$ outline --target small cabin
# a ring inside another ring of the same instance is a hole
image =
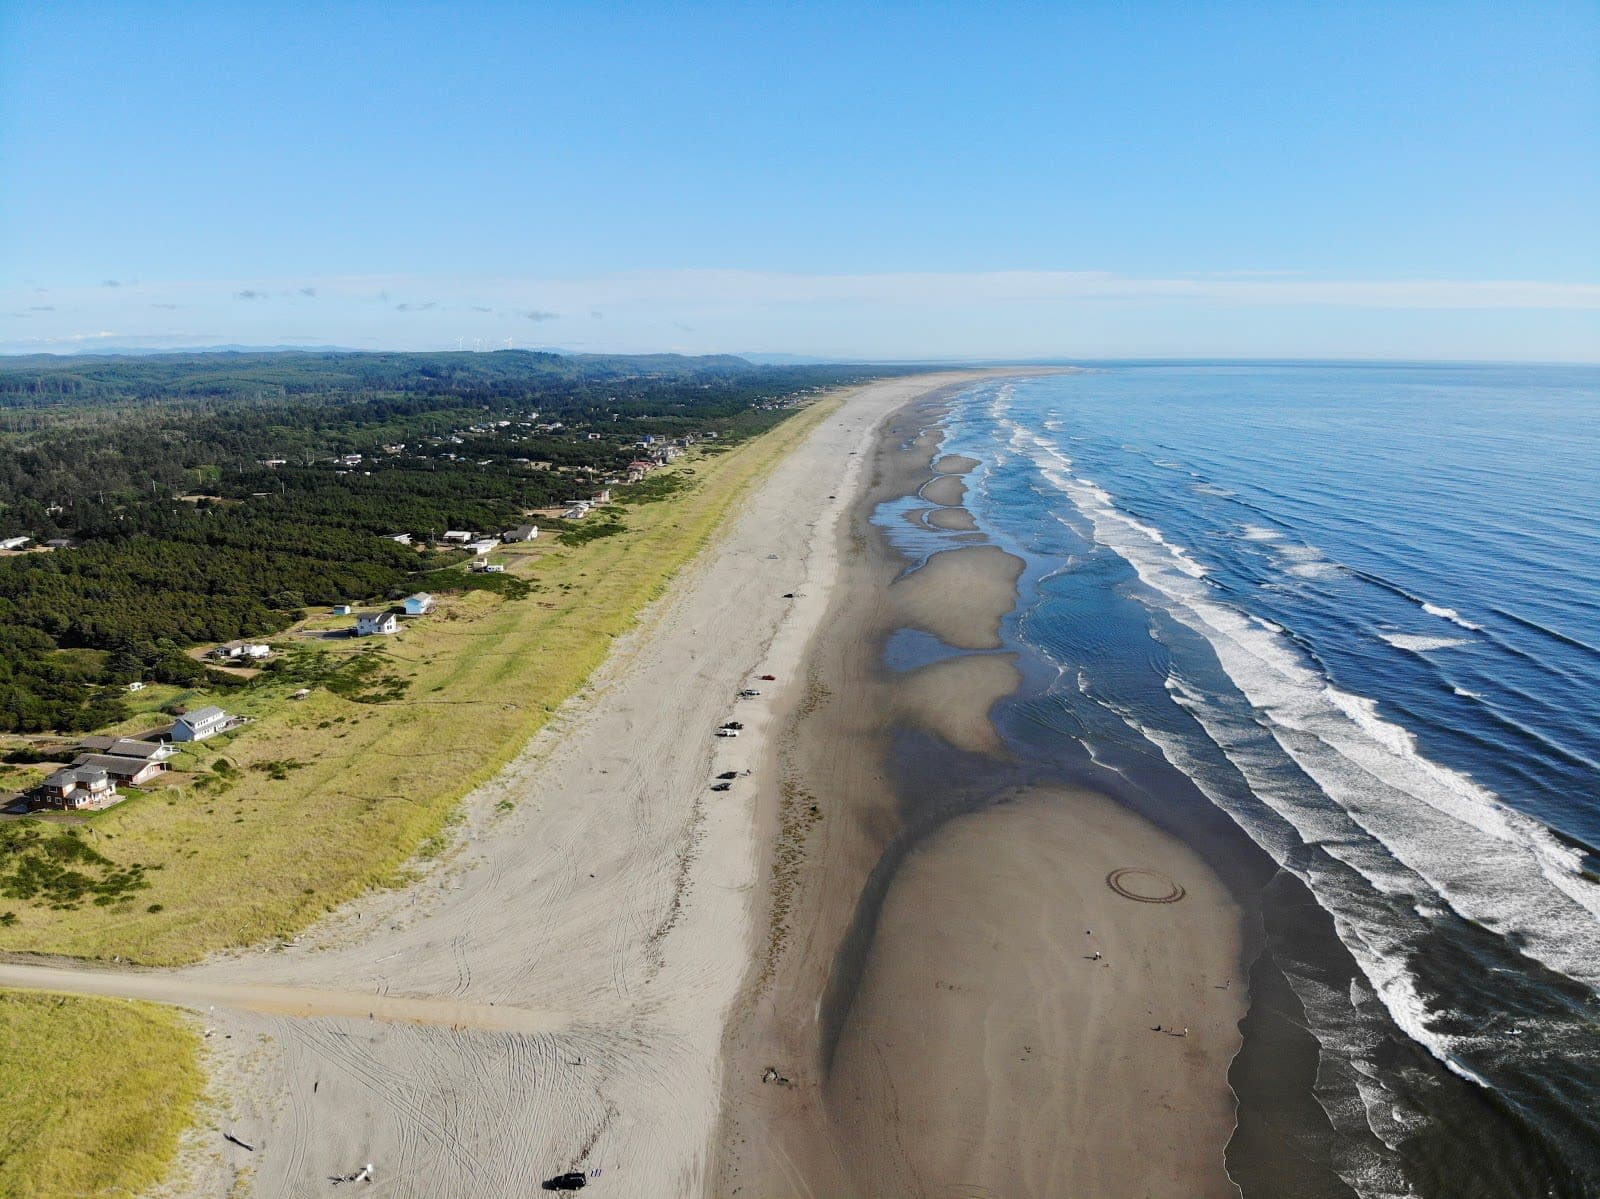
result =
[[[334,604],[331,610],[333,615],[338,616],[348,616],[352,614],[352,605],[346,603]]]
[[[420,616],[425,615],[432,611],[435,601],[432,595],[424,592],[414,594],[405,598],[402,602],[403,614],[409,616]]]

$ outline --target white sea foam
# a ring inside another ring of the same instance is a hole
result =
[[[1441,618],[1457,625],[1462,628],[1472,631],[1481,630],[1482,626],[1464,618],[1454,609],[1433,604],[1425,601],[1421,606],[1424,612],[1430,615]]]
[[[1322,578],[1338,574],[1341,569],[1338,564],[1328,559],[1315,547],[1294,541],[1286,532],[1266,526],[1246,523],[1241,525],[1238,536],[1242,540],[1261,544],[1269,548],[1276,564],[1288,574],[1303,578]]]
[[[1421,634],[1393,633],[1379,633],[1382,640],[1398,648],[1411,652],[1421,654],[1436,650],[1463,646],[1471,643],[1467,640],[1459,638]]]
[[[1308,840],[1325,844],[1335,829],[1321,826],[1335,811],[1345,819],[1342,837],[1356,831],[1408,876],[1407,885],[1426,888],[1467,919],[1516,935],[1522,952],[1593,988],[1600,989],[1600,888],[1579,873],[1579,859],[1544,826],[1509,807],[1472,779],[1423,757],[1409,731],[1381,716],[1374,701],[1333,687],[1287,638],[1213,596],[1202,565],[1158,530],[1120,510],[1106,490],[1074,473],[1069,459],[1043,439],[1029,436],[1036,464],[1092,524],[1096,540],[1125,558],[1168,613],[1209,640],[1223,669],[1262,717],[1273,740],[1320,789],[1321,818],[1299,809],[1292,820]],[[1386,1004],[1400,993],[1392,979],[1372,982]],[[1379,854],[1366,854],[1356,868],[1374,878]]]

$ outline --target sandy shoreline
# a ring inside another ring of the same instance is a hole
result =
[[[888,380],[855,390],[747,497],[713,546],[684,571],[633,632],[619,639],[600,672],[499,779],[467,799],[456,857],[405,891],[377,894],[344,908],[290,947],[223,958],[189,970],[159,973],[160,998],[204,1011],[221,1124],[190,1136],[186,1180],[172,1195],[322,1193],[329,1176],[373,1162],[384,1194],[420,1198],[522,1195],[563,1170],[587,1170],[605,1194],[703,1195],[722,1094],[725,1018],[744,980],[761,902],[754,784],[740,779],[727,794],[708,790],[717,772],[757,768],[775,694],[743,701],[735,693],[763,672],[790,680],[831,593],[835,523],[868,459],[872,431],[886,411],[970,373]],[[713,738],[715,727],[736,715],[746,726],[741,739]],[[250,1153],[220,1139],[223,1129],[256,1147]]]
[[[763,772],[763,830],[769,839],[769,934],[765,957],[743,996],[730,1039],[722,1135],[714,1195],[1107,1194],[1186,1196],[1234,1195],[1222,1162],[1234,1115],[1227,1077],[1246,997],[1240,965],[1239,913],[1219,880],[1185,845],[1103,796],[1058,787],[1013,785],[987,710],[1018,681],[1009,655],[965,653],[898,673],[883,666],[880,647],[896,628],[920,628],[953,649],[994,650],[1021,563],[993,546],[953,547],[910,574],[868,517],[880,501],[917,492],[948,516],[923,526],[963,532],[966,458],[938,461],[937,397],[912,403],[885,422],[870,482],[839,528],[841,574],[828,615],[807,654],[807,688],[786,707]],[[1106,878],[1126,866],[1181,883],[1184,898],[1171,904],[1137,902],[1113,891]]]
[[[616,646],[601,671],[499,778],[467,799],[456,853],[413,886],[349,904],[290,946],[238,954],[181,971],[14,971],[10,983],[183,1003],[203,1013],[217,1111],[188,1137],[183,1177],[161,1196],[302,1195],[371,1160],[384,1194],[424,1199],[522,1194],[563,1170],[585,1170],[601,1193],[651,1196],[962,1193],[1073,1194],[1062,1179],[1094,1179],[1096,1193],[1226,1195],[1220,1155],[1233,1112],[1224,1077],[1244,999],[1232,907],[1185,847],[1100,796],[1043,785],[993,787],[1013,769],[986,714],[1020,677],[998,635],[1021,565],[994,547],[975,544],[962,507],[939,507],[959,549],[894,583],[903,567],[863,518],[875,501],[925,484],[940,436],[922,431],[966,372],[872,383],[845,398],[744,502],[723,533]],[[1150,906],[1120,898],[1103,884],[1107,871],[1132,864],[1182,882],[1182,903]],[[881,664],[883,636],[903,626],[945,639],[953,653],[897,673]],[[976,464],[949,457],[938,464],[951,484]],[[753,700],[735,698],[760,673],[778,676]],[[731,716],[746,726],[738,740],[711,736]],[[743,772],[725,794],[708,788],[723,771]],[[1074,952],[1089,927],[1102,958]],[[1188,1037],[1150,1030],[1182,1021]]]

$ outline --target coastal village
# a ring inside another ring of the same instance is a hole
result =
[[[149,455],[118,441],[106,454],[128,468],[99,492],[78,469],[98,431],[40,440],[61,471],[34,470],[34,487],[0,506],[0,573],[0,635],[14,647],[0,688],[0,934],[10,952],[96,962],[108,975],[166,980],[169,968],[230,955],[297,968],[303,946],[426,879],[453,878],[482,822],[498,830],[523,824],[547,806],[495,788],[497,779],[574,698],[694,556],[719,542],[729,514],[828,411],[781,419],[815,399],[815,389],[792,387],[763,403],[757,381],[690,418],[700,387],[668,381],[610,423],[589,406],[569,423],[515,418],[498,395],[462,421],[466,403],[388,396],[358,414],[315,398],[281,421],[245,400],[202,431],[186,408],[165,415]],[[20,998],[9,1009],[42,1044],[54,1079],[67,1051],[101,1059],[77,1072],[97,1086],[164,1013],[143,1005],[28,1006]],[[163,1125],[210,1145],[218,1130],[191,1117],[216,1053],[245,1048],[234,1002],[218,997],[215,1016],[173,1017],[153,1078],[190,1089],[164,1104]],[[768,671],[719,686],[719,725],[703,730],[718,770],[697,766],[694,790],[723,809],[745,802],[752,736]],[[230,1115],[210,1164],[232,1175],[260,1159],[255,1117]],[[396,1155],[378,1144],[374,1166],[314,1159],[327,1185],[387,1177]],[[782,548],[805,531],[785,520],[761,553],[762,576],[798,561]],[[517,1029],[527,1017],[513,1005],[478,1005]],[[381,1000],[370,1019],[405,1018],[406,1000]],[[313,1103],[342,1104],[338,1079],[324,1078]],[[133,1021],[130,1032],[105,1029],[102,1014]],[[96,1121],[122,1104],[95,1096]],[[95,1168],[122,1168],[114,1149]],[[553,1160],[541,1177],[566,1178]]]
[[[196,779],[194,747],[215,738],[224,745],[255,719],[204,700],[206,688],[178,695],[157,708],[148,706],[175,689],[139,681],[125,685],[130,698],[140,702],[142,727],[102,732],[69,740],[53,735],[0,734],[0,820],[25,816],[72,821]],[[698,445],[717,442],[718,432],[706,431],[669,439],[646,433],[630,446],[635,453],[624,469],[608,472],[522,457],[508,459],[525,470],[557,473],[572,480],[569,497],[550,507],[526,510],[526,522],[496,531],[449,529],[434,532],[398,531],[384,535],[399,545],[451,555],[445,576],[528,574],[539,553],[541,531],[558,536],[614,502],[614,490],[639,484]],[[300,646],[396,638],[409,623],[435,614],[441,601],[433,594],[421,590],[394,602],[372,606],[361,597],[331,605],[325,613],[310,613],[271,639],[237,639],[217,645],[193,647],[189,655],[220,675],[247,682],[260,678]],[[408,455],[458,459],[454,448],[489,438],[537,435],[599,441],[599,431],[571,432],[559,421],[541,421],[536,410],[523,417],[467,425],[411,446],[399,443],[382,446],[382,459],[390,462]],[[72,550],[72,539],[16,535],[0,540],[0,555]],[[332,468],[336,474],[369,473],[374,462],[358,452],[314,458],[304,465]],[[290,464],[288,458],[266,458],[257,465],[275,469]],[[296,702],[309,698],[311,688],[296,688],[287,697]],[[478,466],[491,466],[493,458],[474,459]]]

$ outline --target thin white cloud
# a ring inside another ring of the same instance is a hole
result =
[[[305,324],[311,289],[322,343],[420,349],[451,347],[462,337],[502,340],[535,321],[552,344],[575,346],[578,313],[595,347],[626,352],[689,342],[699,351],[755,348],[851,357],[1147,356],[1414,357],[1593,361],[1600,323],[1600,283],[1537,280],[1329,279],[1250,270],[1155,276],[1093,271],[1019,271],[823,274],[720,270],[681,270],[573,277],[405,274],[142,282],[52,289],[49,300],[59,310],[13,318],[38,300],[29,287],[0,288],[0,347],[47,349],[97,337],[77,330],[127,329],[126,344],[276,343],[288,322]],[[208,340],[158,331],[180,309],[218,331]]]
[[[918,307],[1018,301],[1154,301],[1236,306],[1281,305],[1384,309],[1600,309],[1600,284],[1533,280],[1325,279],[1245,270],[1191,275],[1143,276],[1097,271],[1013,271],[849,274],[806,274],[701,269],[562,278],[396,275],[298,280],[277,294],[316,295],[320,300],[391,304],[391,293],[435,295],[437,306],[484,311],[493,303],[521,315],[529,312],[521,298],[532,291],[547,299],[550,308],[533,312],[594,311],[621,305],[867,303]],[[268,300],[268,285],[219,281],[119,284],[115,301],[101,289],[76,292],[77,299],[109,307],[127,300],[216,304],[219,299]],[[420,310],[424,304],[409,302],[406,310]]]

